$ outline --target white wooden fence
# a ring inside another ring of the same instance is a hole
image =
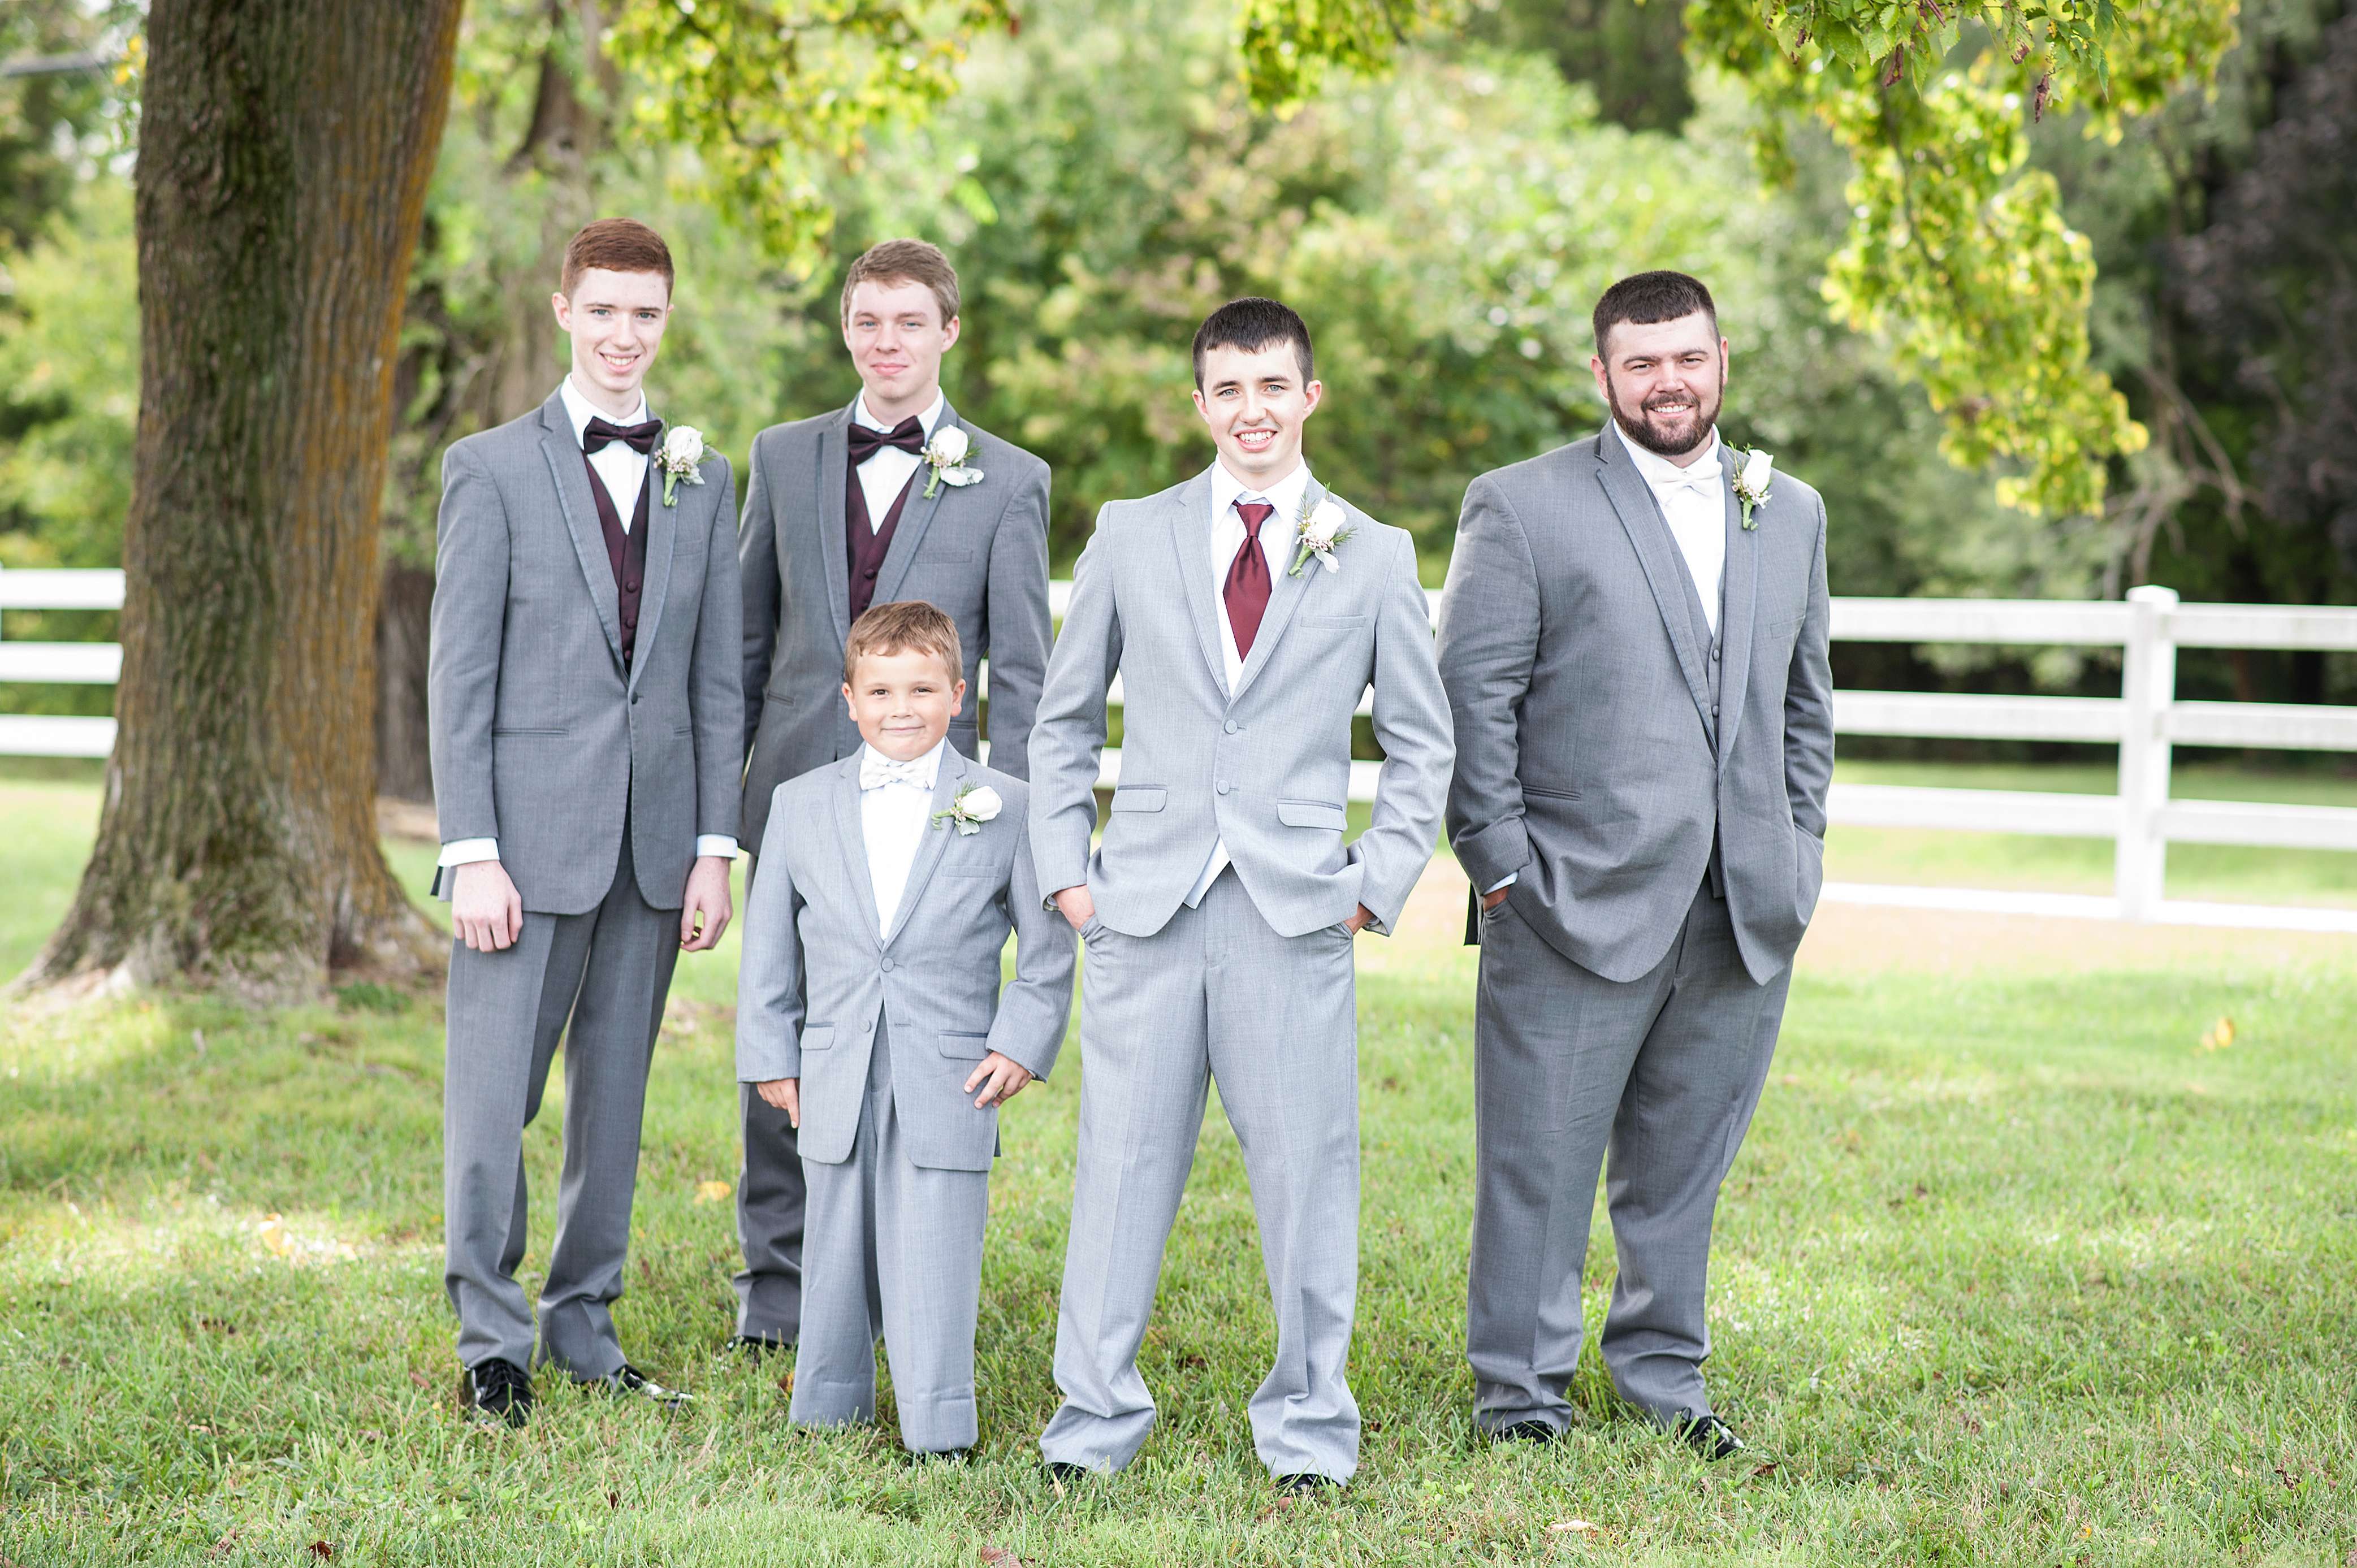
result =
[[[2169,780],[2175,745],[2357,753],[2357,707],[2176,701],[2176,651],[2181,648],[2357,651],[2357,608],[2181,604],[2173,590],[2146,586],[2115,602],[1835,598],[1831,633],[1835,640],[2111,647],[2126,650],[2122,696],[2097,698],[1840,691],[1834,695],[1837,734],[2098,743],[2119,747],[2119,792],[2112,796],[1835,783],[1828,811],[1835,824],[2108,838],[2115,842],[2115,890],[2111,897],[1830,883],[1824,896],[1834,901],[2203,925],[2357,932],[2357,910],[2195,903],[2164,897],[2167,846],[2172,842],[2357,853],[2357,807],[2171,800]],[[7,609],[119,609],[124,581],[120,571],[0,571],[0,682],[113,683],[121,671],[115,644],[5,641]],[[114,741],[111,718],[0,715],[0,754],[103,757]],[[1351,799],[1372,800],[1380,764],[1353,764]],[[1100,779],[1108,787],[1119,777],[1119,749],[1106,750]],[[1051,609],[1061,619],[1071,585],[1051,584]]]

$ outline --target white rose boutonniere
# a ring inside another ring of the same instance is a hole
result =
[[[1296,555],[1287,575],[1298,576],[1313,555],[1329,574],[1340,570],[1335,552],[1354,534],[1355,529],[1347,525],[1347,514],[1338,503],[1327,497],[1307,510],[1297,523]]]
[[[981,469],[963,466],[972,447],[965,431],[952,425],[944,425],[936,431],[921,450],[920,456],[931,467],[931,476],[921,499],[932,499],[942,482],[958,489],[977,482],[985,477]]]
[[[982,824],[996,818],[1003,809],[1002,798],[988,785],[967,784],[960,789],[948,808],[932,815],[932,825],[938,828],[948,822],[960,835],[969,835],[978,832]]]
[[[1773,456],[1755,448],[1744,455],[1732,484],[1741,510],[1741,526],[1746,530],[1757,530],[1754,510],[1768,499],[1772,480]]]
[[[662,502],[667,507],[674,506],[676,487],[682,481],[699,486],[705,482],[700,472],[700,464],[707,450],[700,431],[689,425],[674,425],[666,430],[655,458],[655,464],[663,476]]]

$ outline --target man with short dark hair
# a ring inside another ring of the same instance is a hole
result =
[[[1356,1469],[1361,1421],[1345,1373],[1355,1304],[1359,1181],[1353,939],[1361,928],[1389,933],[1433,848],[1450,758],[1448,720],[1413,540],[1328,494],[1302,460],[1303,426],[1322,401],[1306,325],[1279,302],[1249,298],[1215,311],[1195,338],[1196,404],[1218,451],[1208,471],[1157,497],[1106,505],[1080,562],[1033,736],[1031,835],[1039,884],[1083,939],[1082,1089],[1073,1204],[1054,1364],[1064,1399],[1039,1444],[1053,1475],[1124,1469],[1147,1437],[1157,1411],[1135,1364],[1212,1081],[1243,1151],[1276,1318],[1276,1359],[1247,1407],[1260,1459],[1286,1491],[1347,1483]],[[1373,731],[1385,757],[1367,831],[1348,843],[1352,715],[1372,682]],[[1109,689],[1117,677],[1125,689],[1121,772],[1098,852],[1090,849]]]
[[[526,1250],[528,1211],[521,1146],[561,1036],[565,1057],[565,1160],[555,1236],[539,1305],[537,1360],[666,1406],[684,1399],[633,1369],[619,1348],[609,1306],[621,1294],[649,1064],[677,954],[714,947],[730,918],[729,876],[739,804],[738,594],[729,468],[694,429],[652,419],[642,389],[672,310],[672,259],[662,239],[642,223],[611,218],[587,226],[569,242],[553,309],[572,342],[570,373],[538,411],[454,444],[445,457],[429,665],[431,762],[443,844],[435,890],[453,903],[445,1094],[446,1286],[459,1320],[464,1404],[476,1419],[521,1425],[531,1408],[535,1319],[514,1273]]]
[[[1036,456],[962,419],[942,392],[941,366],[961,334],[959,283],[947,256],[921,240],[889,240],[872,247],[848,268],[841,298],[842,328],[862,390],[845,408],[764,430],[753,443],[738,549],[742,585],[742,745],[747,757],[741,842],[759,846],[777,784],[858,752],[862,738],[838,694],[849,628],[873,604],[920,598],[937,606],[955,622],[964,650],[961,677],[979,695],[978,665],[987,657],[988,765],[1017,779],[1027,778],[1028,739],[1052,636],[1048,595],[1049,467]],[[756,1353],[789,1345],[799,1332],[804,1189],[794,1127],[748,1087],[739,1094],[744,1151],[737,1214],[746,1268],[737,1276],[737,1346]],[[983,761],[978,699],[951,724],[947,741],[970,759]]]
[[[1475,890],[1468,937],[1481,947],[1475,1024],[1477,1176],[1468,1330],[1479,1426],[1491,1436],[1549,1440],[1573,1423],[1566,1391],[1582,1345],[1581,1277],[1597,1176],[1609,1153],[1608,1199],[1620,1267],[1599,1350],[1620,1394],[1709,1458],[1742,1448],[1705,1391],[1706,1264],[1715,1203],[1769,1071],[1797,947],[1818,897],[1832,750],[1824,508],[1813,491],[1754,454],[1723,447],[1716,429],[1729,360],[1707,289],[1684,274],[1654,272],[1617,283],[1597,306],[1592,372],[1611,413],[1606,431],[1478,478],[1469,489],[1441,610],[1440,660],[1454,714],[1458,758],[1448,809],[1449,837]]]

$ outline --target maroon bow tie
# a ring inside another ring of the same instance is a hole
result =
[[[601,417],[593,416],[585,428],[583,441],[584,454],[594,455],[608,445],[618,441],[628,446],[643,456],[653,450],[662,427],[661,420],[650,420],[635,425],[621,426],[611,424]]]
[[[850,459],[855,467],[864,463],[882,448],[891,446],[911,454],[920,453],[924,444],[924,434],[920,419],[912,415],[904,419],[890,431],[879,431],[856,422],[851,424],[848,437]]]

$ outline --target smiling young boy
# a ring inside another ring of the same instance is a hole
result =
[[[946,739],[967,694],[955,623],[930,603],[905,600],[868,609],[848,634],[842,695],[863,742],[858,752],[776,787],[745,927],[737,1034],[738,1078],[797,1128],[807,1195],[802,1323],[790,1419],[823,1426],[874,1419],[875,1335],[881,1323],[906,1447],[919,1454],[963,1455],[978,1434],[973,1366],[989,1170],[996,1151],[996,1108],[1051,1069],[1066,1028],[1075,959],[1071,937],[1042,904],[1028,848],[1024,783],[964,758]],[[1001,956],[1010,929],[1017,936],[1017,977],[1000,991]]]

